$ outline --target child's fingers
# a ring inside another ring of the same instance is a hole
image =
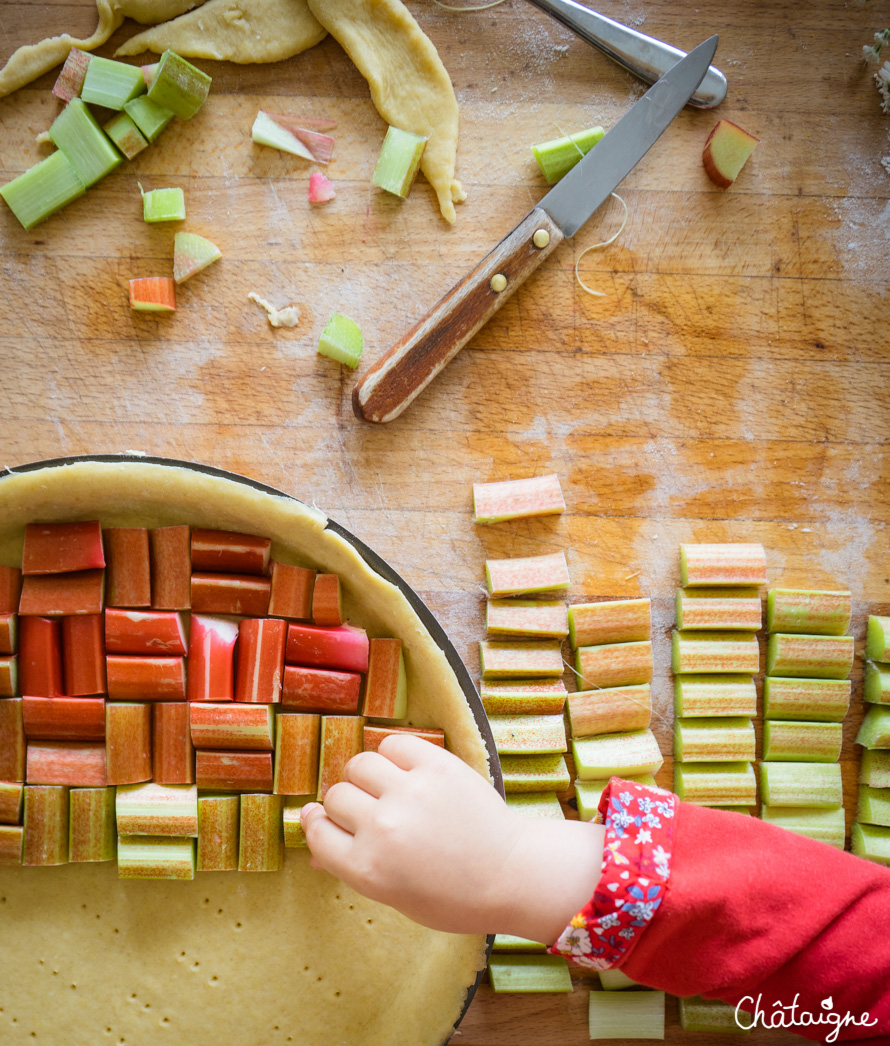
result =
[[[344,773],[345,779],[376,798],[380,798],[385,790],[397,784],[404,772],[389,759],[375,752],[362,752],[353,757],[346,765]]]
[[[406,771],[422,766],[444,764],[456,758],[444,749],[424,739],[408,734],[392,734],[385,737],[379,747],[379,753]]]
[[[342,828],[354,835],[362,823],[369,823],[373,816],[377,799],[356,785],[343,781],[335,784],[327,790],[324,801],[324,811],[330,819]]]
[[[301,820],[314,865],[342,878],[340,870],[349,867],[349,853],[354,841],[353,836],[330,819],[320,804],[312,803],[302,809]]]

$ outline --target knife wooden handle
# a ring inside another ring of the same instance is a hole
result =
[[[466,276],[459,282],[398,342],[374,364],[353,389],[353,408],[358,418],[383,424],[398,417],[525,280],[563,240],[563,234],[544,210],[535,208]],[[498,275],[507,281],[499,292],[492,287],[492,278]]]

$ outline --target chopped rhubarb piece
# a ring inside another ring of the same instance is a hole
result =
[[[274,748],[275,714],[273,708],[267,704],[246,704],[230,703],[216,704],[209,702],[198,701],[190,703],[190,726],[192,742],[196,749],[251,750],[270,751]]]
[[[389,719],[402,719],[407,713],[407,684],[401,640],[389,638],[377,638],[369,640],[369,665],[365,691],[363,713],[366,717]]]
[[[176,311],[174,280],[170,277],[147,277],[129,279],[129,302],[132,310],[137,311],[159,313],[170,313]]]
[[[389,125],[372,178],[372,184],[405,200],[409,194],[420,166],[422,156],[429,137],[420,135]]]
[[[314,624],[322,626],[337,626],[342,624],[341,591],[339,575],[335,574],[318,573],[315,578],[312,602],[312,614]]]
[[[280,702],[287,630],[286,621],[271,619],[244,619],[239,624],[238,660],[235,690],[235,701],[272,704]]]
[[[565,726],[562,715],[518,716],[490,716],[490,724],[498,755],[520,755],[553,754],[567,752],[567,746]]]
[[[239,632],[238,624],[225,618],[215,617],[193,613],[191,619],[187,696],[189,701],[231,701],[234,697],[234,651]]]
[[[257,115],[251,130],[252,140],[258,144],[268,146],[313,162],[316,159],[311,150],[297,136],[274,120],[271,115],[260,110]]]
[[[359,363],[363,350],[363,336],[360,328],[355,321],[334,311],[323,330],[317,352],[354,369]]]
[[[146,89],[150,87],[158,68],[159,63],[158,62],[142,65],[140,68],[146,88]]]
[[[114,860],[116,856],[115,807],[115,789],[111,787],[98,788],[75,788],[70,791],[69,856],[70,862],[101,862]]]
[[[0,697],[10,697],[14,696],[19,692],[18,687],[18,657],[14,655],[8,656],[0,657]]]
[[[6,566],[0,566],[0,613],[4,614],[17,612],[19,605],[22,581],[22,573],[20,569]]]
[[[229,791],[271,791],[273,786],[273,761],[271,752],[198,750],[196,754],[196,781],[199,789]]]
[[[8,782],[19,782],[25,780],[26,757],[26,739],[24,731],[22,698],[0,699],[0,780]]]
[[[488,634],[493,636],[543,638],[565,638],[569,635],[568,609],[565,603],[552,601],[518,600],[492,600],[487,603],[486,614],[486,627]]]
[[[680,545],[681,583],[684,587],[731,586],[758,586],[766,583],[766,554],[762,545],[753,543],[737,543],[715,544],[690,543]]]
[[[487,586],[490,596],[494,598],[505,596],[527,594],[546,591],[554,591],[568,588],[570,583],[567,561],[564,552],[536,556],[486,560],[485,566]]]
[[[72,164],[60,148],[54,153],[0,188],[0,194],[24,228],[30,230],[80,196],[87,190],[84,183]]]
[[[757,632],[762,623],[761,600],[757,588],[725,588],[679,588],[676,593],[676,615],[677,627],[682,630],[725,630]]]
[[[238,867],[238,852],[240,809],[240,797],[236,795],[203,795],[198,797],[198,815],[199,829],[197,845],[197,870],[202,871],[235,871]]]
[[[501,760],[501,765],[505,790],[507,794],[547,791],[563,791],[569,787],[571,780],[566,764],[564,755],[559,754],[549,755],[515,756],[504,756]]]
[[[186,524],[152,529],[149,534],[151,567],[152,593],[151,606],[155,609],[181,610],[190,608],[191,575],[190,528]]]
[[[109,702],[106,706],[106,736],[105,751],[107,758],[107,783],[115,785],[137,783],[150,780],[152,776],[151,727],[151,706],[143,703]]]
[[[53,697],[63,694],[60,626],[58,621],[36,617],[27,617],[20,621],[20,645],[18,666],[22,691],[31,695]]]
[[[115,655],[106,657],[108,699],[115,701],[141,700],[146,701],[173,701],[186,699],[186,674],[185,659],[181,657],[169,657],[163,658]]]
[[[345,765],[355,755],[363,750],[363,728],[366,720],[360,716],[322,716],[318,784],[317,799],[322,802],[330,786],[343,780]]]
[[[84,615],[61,618],[61,631],[64,669],[65,691],[69,696],[82,696],[103,694],[106,690],[105,646],[102,615]]]
[[[168,48],[163,54],[154,73],[148,93],[148,99],[169,110],[184,120],[191,118],[202,106],[209,92],[211,81],[210,76]]]
[[[103,533],[107,561],[106,590],[106,605],[113,607],[147,607],[151,605],[150,563],[148,530],[144,528],[120,528],[107,528]]]
[[[104,699],[91,697],[56,697],[52,698],[25,696],[23,700],[23,719],[26,736],[30,740],[86,741],[93,740],[104,740],[105,732]]]
[[[21,865],[23,853],[24,833],[24,827],[0,825],[0,867],[7,866]]]
[[[103,126],[105,132],[127,159],[131,160],[148,146],[148,142],[130,115],[125,112],[119,112]]]
[[[191,600],[192,610],[202,613],[223,614],[258,617],[266,617],[270,595],[271,583],[270,578],[238,574],[193,573],[191,579]]]
[[[311,625],[289,624],[285,661],[291,664],[338,669],[356,672],[366,672],[368,668],[369,646],[367,634],[363,629],[348,625],[331,628],[325,628]]]
[[[649,727],[651,719],[651,697],[649,683],[636,686],[624,686],[595,690],[576,692],[568,696],[568,710],[572,736],[581,737],[639,730]]]
[[[767,672],[770,676],[844,679],[851,673],[854,656],[854,639],[850,636],[820,635],[807,635],[774,633],[769,638],[767,653]]]
[[[293,666],[285,666],[281,706],[289,711],[312,712],[327,714],[358,714],[362,676],[358,673]]]
[[[0,781],[0,824],[19,824],[21,820],[24,785],[20,782],[6,782]]]
[[[479,642],[482,680],[519,678],[561,678],[565,668],[559,642],[555,640],[545,640],[514,642],[492,640]]]
[[[315,172],[310,175],[308,195],[310,203],[316,204],[328,202],[336,197],[336,193],[333,184],[325,175],[320,172]]]
[[[566,507],[558,476],[553,474],[529,479],[473,484],[474,508],[474,522],[479,523],[493,523],[529,517],[565,513]]]
[[[17,623],[18,619],[16,613],[0,614],[0,654],[9,655],[16,653],[17,645],[17,634],[18,630]]]
[[[300,806],[286,806],[283,812],[283,824],[285,848],[308,848],[301,820],[301,808],[305,803],[305,799]],[[0,863],[2,863],[2,854],[0,854]],[[0,839],[0,845],[2,845],[2,839]]]
[[[118,832],[122,835],[143,835],[198,837],[198,794],[196,785],[164,785],[151,782],[117,787],[115,809]]]
[[[105,746],[101,743],[81,742],[34,741],[27,745],[26,781],[30,784],[89,786],[105,786],[107,782]]]
[[[207,268],[222,257],[221,252],[217,246],[207,239],[195,233],[180,231],[174,234],[174,283],[180,284]]]
[[[241,795],[239,846],[239,871],[268,872],[281,870],[284,859],[283,814],[284,805],[282,796],[263,794]]]
[[[152,776],[155,781],[162,784],[192,784],[195,780],[195,765],[194,747],[191,740],[188,703],[182,702],[158,702],[153,705],[152,712],[153,751]]]
[[[363,751],[377,751],[383,739],[387,736],[395,734],[411,734],[438,746],[445,748],[445,735],[443,730],[432,728],[401,727],[391,726],[365,725],[363,729]]]
[[[278,716],[275,746],[275,760],[273,788],[275,793],[293,795],[305,795],[317,793],[320,734],[320,716],[310,714],[283,714]]]
[[[190,881],[195,878],[195,839],[163,836],[120,836],[118,843],[118,870],[120,879],[136,879]]]
[[[590,645],[632,641],[644,641],[651,637],[651,611],[649,598],[627,600],[616,600],[570,606],[568,611],[570,639],[573,648]]]
[[[48,866],[66,864],[69,858],[69,796],[67,787],[55,786],[45,787],[28,785],[25,790],[24,817],[24,844],[22,863],[27,866]]]
[[[96,569],[67,574],[24,576],[19,611],[21,616],[41,616],[48,617],[101,614],[103,609],[104,570]]]
[[[195,528],[191,533],[191,560],[193,570],[197,572],[217,572],[234,574],[267,575],[269,571],[271,539],[227,531]]]
[[[142,192],[143,208],[143,217],[146,222],[151,223],[166,221],[180,221],[186,219],[186,208],[183,190],[177,186]]]
[[[603,687],[633,686],[651,682],[653,674],[653,662],[651,641],[616,643],[579,647],[576,652],[575,668],[578,688],[588,690]]]
[[[572,749],[578,778],[582,780],[597,780],[611,777],[655,773],[660,769],[664,762],[656,738],[649,729],[632,732],[591,737],[573,740]]]
[[[544,680],[490,681],[483,681],[480,690],[483,706],[488,714],[553,714],[562,713],[568,693],[562,680]]]
[[[272,561],[271,595],[268,610],[269,616],[307,620],[312,617],[312,599],[314,588],[315,570],[294,566]]]
[[[91,58],[90,54],[72,46],[52,90],[52,94],[66,103],[80,95],[87,70]]]
[[[131,118],[148,142],[154,142],[173,118],[173,113],[168,109],[155,103],[145,96],[141,95],[124,104],[124,111]]]
[[[81,95],[84,101],[114,110],[121,110],[126,102],[145,92],[145,83],[140,69],[127,63],[119,62],[94,55],[88,64]]]
[[[59,574],[91,570],[105,566],[100,525],[98,521],[91,522],[30,524],[26,526],[24,543],[22,571],[24,575]]]
[[[319,132],[336,127],[335,121],[325,120],[313,120],[309,118],[295,117],[284,114],[268,113],[266,115],[275,123],[291,134],[299,141],[308,148],[315,162],[327,164],[330,160],[333,152],[334,139],[328,135]]]
[[[105,648],[108,653],[152,656],[175,655],[185,655],[187,651],[185,627],[181,613],[177,611],[146,611],[109,608],[105,614]]]

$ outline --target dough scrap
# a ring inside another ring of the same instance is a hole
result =
[[[168,48],[187,58],[227,60],[242,64],[279,61],[304,51],[321,41],[328,34],[310,11],[306,0],[208,0],[201,8],[132,37],[116,50],[115,56],[131,56],[150,50],[160,54]]]
[[[436,192],[442,216],[451,224],[455,221],[454,202],[465,200],[466,194],[454,176],[458,131],[458,106],[450,78],[434,46],[400,0],[308,0],[310,8],[318,20],[342,46],[369,84],[374,105],[387,124],[429,137],[420,168]]]
[[[202,0],[97,0],[98,25],[93,34],[85,39],[76,39],[68,34],[47,38],[35,45],[24,45],[14,52],[0,71],[0,98],[9,94],[65,61],[72,46],[87,51],[104,44],[123,22],[125,17],[131,17],[142,23],[151,23],[171,19],[195,6]]]

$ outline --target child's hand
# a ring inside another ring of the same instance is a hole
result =
[[[386,737],[377,753],[360,753],[346,765],[346,781],[330,787],[323,804],[310,803],[302,808],[302,821],[312,856],[312,866],[330,872],[362,894],[400,910],[414,920],[435,929],[464,933],[509,933],[550,944],[560,934],[571,917],[590,899],[601,872],[603,827],[584,823],[530,818],[509,809],[491,785],[452,754],[419,738],[404,735]]]

